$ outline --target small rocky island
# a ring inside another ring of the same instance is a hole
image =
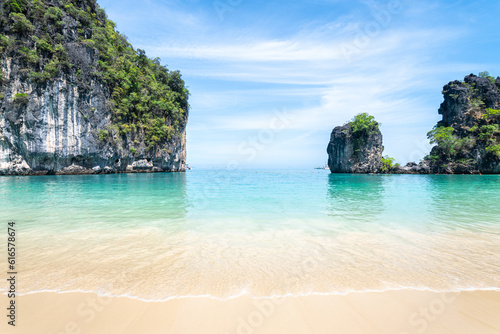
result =
[[[374,117],[364,113],[358,115],[350,122],[342,126],[334,128],[327,150],[329,156],[328,165],[332,173],[376,173],[380,171],[382,167],[382,153],[384,148],[382,145],[382,135],[379,128],[379,124],[375,121]]]
[[[365,113],[355,116],[352,121],[333,129],[327,151],[329,157],[328,165],[332,173],[370,173],[423,174],[435,173],[458,174],[495,174],[500,173],[500,77],[493,78],[487,72],[483,72],[478,76],[472,74],[465,77],[464,81],[453,81],[444,86],[443,92],[444,100],[439,109],[442,119],[427,135],[432,144],[436,144],[428,155],[420,163],[411,162],[403,166],[394,163],[394,159],[383,155],[382,135],[378,124],[373,117]]]
[[[115,25],[94,0],[36,0],[7,0],[0,5],[0,175],[90,174],[95,173],[185,171],[186,145],[185,133],[188,116],[188,92],[178,71],[170,71],[160,64],[159,59],[149,59],[141,49],[135,50],[125,37],[115,30]]]

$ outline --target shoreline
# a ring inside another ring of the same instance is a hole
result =
[[[58,173],[60,172],[52,173],[45,172],[26,174],[0,174],[0,177],[19,177],[24,176],[22,177],[37,176],[62,176],[85,175],[102,175],[125,174],[144,174],[167,173],[184,173],[188,170],[184,169],[185,170],[170,170],[172,171],[164,170],[154,171],[150,170],[138,171],[139,170],[127,171],[103,172],[91,172],[85,173],[87,172],[73,173]]]
[[[67,172],[53,172],[43,171],[24,174],[14,174],[0,173],[0,177],[18,177],[41,176],[63,176],[86,175],[103,175],[126,174],[150,174],[173,173],[186,173],[190,169],[182,169],[180,170],[135,170],[129,171],[125,170],[121,171],[105,172],[77,172],[73,173]],[[423,172],[403,171],[381,172],[334,172],[328,171],[328,174],[337,175],[428,175],[432,176],[439,175],[458,176],[469,175],[471,176],[500,175],[500,173],[486,172],[481,172],[477,171],[466,173],[447,173]],[[231,172],[224,169],[223,167],[219,169],[200,169],[200,171],[204,171],[211,170]],[[243,169],[238,171],[252,171],[255,169]],[[269,169],[275,171],[282,171],[282,169]],[[310,171],[310,169],[299,169],[303,171]]]
[[[487,334],[500,332],[500,320],[497,316],[500,308],[500,289],[453,292],[439,292],[408,290],[377,292],[352,292],[345,295],[282,297],[272,297],[264,299],[241,296],[223,301],[205,297],[177,298],[166,301],[148,302],[126,297],[102,297],[95,293],[73,292],[64,293],[48,292],[38,292],[16,296],[17,314],[15,333],[168,333],[240,334],[323,333],[369,333],[400,334],[427,333],[452,334],[478,333]],[[0,331],[9,333],[14,331],[4,320],[0,326]],[[7,305],[8,299],[3,292],[0,298],[2,305]]]
[[[194,299],[207,299],[222,302],[224,302],[240,298],[248,298],[254,300],[263,300],[293,298],[321,297],[340,296],[347,296],[355,294],[374,293],[374,294],[389,293],[419,292],[426,293],[444,294],[453,293],[457,294],[461,293],[482,292],[496,292],[500,293],[500,287],[487,287],[481,288],[473,287],[467,288],[445,289],[441,290],[424,287],[402,287],[400,288],[393,288],[371,289],[341,291],[321,292],[316,291],[301,293],[293,293],[266,295],[263,296],[253,295],[244,290],[236,294],[225,297],[221,297],[210,294],[190,295],[177,295],[159,299],[151,299],[125,294],[119,294],[102,293],[98,291],[77,290],[67,290],[67,291],[48,289],[25,292],[16,292],[16,296],[27,296],[41,294],[56,294],[60,295],[73,294],[86,294],[95,295],[104,298],[121,298],[148,303],[159,303],[168,302],[173,300]],[[5,296],[9,291],[5,289],[0,289],[0,296]]]

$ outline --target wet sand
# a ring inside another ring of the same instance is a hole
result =
[[[297,297],[277,297],[265,299],[257,299],[246,296],[225,300],[219,300],[206,297],[177,298],[159,302],[142,301],[125,297],[101,297],[93,293],[67,293],[41,292],[16,297],[16,328],[9,327],[5,315],[0,325],[0,333],[50,333],[55,334],[68,333],[105,333],[234,334],[299,334],[368,333],[397,334],[430,333],[441,334],[500,333],[500,290],[450,292],[444,293],[410,290],[379,292],[355,292],[344,295],[316,295]],[[3,310],[8,304],[8,297],[3,293],[0,298]]]

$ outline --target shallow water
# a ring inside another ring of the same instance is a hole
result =
[[[19,291],[23,293],[42,290],[95,291],[105,294],[130,296],[150,300],[161,300],[180,296],[207,295],[224,298],[243,293],[259,296],[318,293],[342,293],[350,291],[410,288],[442,290],[500,288],[500,176],[492,175],[337,175],[327,171],[291,170],[274,171],[258,170],[230,171],[199,170],[180,173],[21,177],[0,177],[0,222],[16,221],[18,252]],[[0,249],[6,249],[6,233],[0,239]],[[6,254],[2,251],[1,261],[6,264]]]

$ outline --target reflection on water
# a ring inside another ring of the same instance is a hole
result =
[[[140,226],[153,226],[169,231],[196,231],[210,233],[216,231],[256,232],[289,229],[298,229],[312,233],[342,229],[351,230],[373,227],[412,229],[419,232],[460,229],[498,229],[500,223],[500,177],[496,175],[481,176],[443,175],[353,175],[298,171],[209,171],[184,173],[95,175],[84,176],[0,177],[0,220],[23,220],[25,226],[50,229],[121,228]]]
[[[500,177],[496,175],[481,176],[477,175],[346,175],[330,174],[328,180],[327,215],[338,220],[350,221],[350,228],[358,228],[367,227],[366,223],[378,224],[380,227],[396,229],[409,229],[423,233],[437,231],[463,229],[474,231],[499,231],[500,225]]]
[[[499,228],[500,222],[500,177],[496,175],[438,175],[430,177],[430,183],[431,187],[429,193],[432,205],[432,215],[438,224],[449,229],[463,229],[475,231],[486,229],[490,230],[493,227]]]
[[[85,290],[158,299],[181,295],[206,294],[222,297],[245,291],[262,296],[290,293],[325,292],[406,287],[442,289],[499,286],[500,264],[500,176],[370,175],[331,175],[325,172],[297,171],[197,171],[186,173],[27,177],[0,178],[0,221],[16,220],[20,229],[19,258],[23,275],[22,292],[44,289]],[[0,239],[0,248],[6,248],[5,239]]]
[[[22,220],[26,226],[43,227],[59,229],[114,228],[134,227],[143,224],[163,226],[169,228],[175,228],[175,223],[183,220],[187,213],[186,188],[186,175],[182,173],[164,173],[160,174],[123,174],[103,175],[53,176],[0,178],[0,202],[1,208],[0,217],[5,219]]]
[[[374,223],[378,221],[381,214],[384,210],[383,193],[384,193],[383,178],[379,175],[358,175],[330,174],[328,178],[328,200],[327,207],[329,216],[350,222],[354,225],[358,222],[370,222]]]

